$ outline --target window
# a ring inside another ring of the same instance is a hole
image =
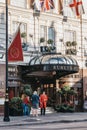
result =
[[[0,28],[1,29],[5,29],[5,15],[2,11],[2,13],[0,13],[0,24],[2,24],[2,26]],[[1,30],[3,31],[5,30]]]
[[[85,65],[87,68],[87,58],[85,61]]]
[[[40,38],[45,38],[46,41],[47,37],[46,39],[47,30],[46,26],[42,25],[40,27]]]
[[[0,11],[0,49],[6,48],[5,47],[5,35],[6,31],[4,30],[6,30],[5,21],[5,15],[2,9],[0,9],[1,13]]]
[[[0,2],[5,3],[5,0],[0,0]]]
[[[55,38],[55,34],[54,29],[53,27],[49,27],[48,30],[48,39],[52,39],[54,42]]]
[[[13,24],[12,28],[13,26],[13,33],[15,33],[18,27],[19,23],[20,22],[16,22],[14,20],[12,24]]]
[[[65,42],[69,41],[73,42],[71,41],[76,41],[76,32],[72,30],[65,30],[64,33],[64,40]]]
[[[22,37],[22,42],[26,43],[27,39],[27,24],[25,23],[21,23],[20,27],[21,25],[20,30],[21,34],[24,33],[26,34],[26,37]],[[13,21],[13,27],[12,25],[13,29],[12,32],[13,30],[13,37],[15,33],[16,32],[19,25],[19,22]],[[12,40],[12,37],[11,38]]]
[[[40,38],[45,38],[45,42],[46,41],[50,39],[54,41],[55,41],[55,32],[53,27],[49,27],[48,30],[48,35],[47,32],[47,27],[43,25],[41,25],[40,28]]]
[[[76,43],[73,41],[76,41],[76,32],[72,30],[65,30],[64,35],[64,40],[66,47],[65,53],[69,55],[76,55],[77,54],[76,45],[72,44],[73,42]]]
[[[25,0],[10,0],[11,4],[11,5],[19,7],[26,8],[27,4],[27,1]]]
[[[68,0],[64,0],[64,6],[68,6]]]
[[[21,28],[20,26],[21,30],[21,33],[24,32],[26,33],[27,31],[27,27],[26,23],[21,23]],[[19,25],[19,22],[15,21],[13,21],[13,33],[15,33]]]

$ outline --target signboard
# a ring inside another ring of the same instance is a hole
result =
[[[77,66],[69,65],[71,66],[67,65],[44,65],[44,71],[51,70],[60,70],[73,71],[78,71],[79,67]]]

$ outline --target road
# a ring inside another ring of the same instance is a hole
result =
[[[80,122],[66,123],[54,123],[48,124],[34,125],[29,126],[29,125],[14,126],[4,127],[0,127],[0,130],[87,130],[87,123],[85,120],[84,122]]]

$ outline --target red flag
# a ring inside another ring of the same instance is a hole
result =
[[[12,62],[19,61],[23,61],[23,54],[21,42],[20,28],[21,27],[19,27],[17,32],[9,48],[8,49],[8,61]]]
[[[83,14],[84,12],[82,1],[83,0],[70,0],[69,4],[70,3],[69,5],[76,16],[79,16]]]

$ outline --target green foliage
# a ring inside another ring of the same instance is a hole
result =
[[[68,86],[64,86],[64,87],[60,89],[57,93],[58,100],[59,98],[60,100],[59,104],[56,104],[56,106],[54,106],[54,109],[58,112],[74,112],[75,111],[74,104],[73,100],[75,95],[77,94],[75,90],[74,90]],[[60,97],[61,97],[61,98],[60,99]]]
[[[58,95],[62,95],[63,93],[62,89],[61,91],[60,89],[57,93]]]
[[[50,39],[46,42],[49,44],[53,44],[53,40],[51,39]]]
[[[76,94],[75,90],[70,90],[69,89],[68,94],[72,95],[76,95],[77,93]]]
[[[72,90],[69,86],[64,86],[62,89],[57,92],[59,95],[69,94],[71,95],[75,95],[78,94],[74,91],[76,90]]]
[[[26,83],[23,87],[23,90],[24,94],[28,95],[29,96],[33,95],[32,94],[32,90],[31,85],[27,84]]]
[[[40,39],[40,43],[45,42],[45,38],[43,37],[41,38]]]
[[[25,32],[22,32],[21,35],[22,38],[25,38],[27,36]]]
[[[66,46],[70,47],[72,44],[70,41],[67,41],[66,44]]]
[[[69,86],[65,86],[64,85],[63,90],[67,92],[68,90],[69,92],[70,88]]]
[[[73,48],[69,49],[67,49],[66,52],[66,54],[72,55],[76,55],[77,54],[77,50]]]
[[[75,42],[74,40],[72,43],[72,46],[76,46],[77,44],[76,40]]]
[[[54,109],[58,112],[74,112],[75,111],[74,107],[66,104],[63,104],[55,106],[55,108]]]
[[[71,46],[76,46],[77,44],[77,42],[76,41],[70,42],[72,41],[67,41],[66,44],[66,46],[70,47]]]
[[[13,97],[10,102],[9,105],[9,107],[17,110],[17,111],[21,109],[22,109],[22,101],[20,97]]]
[[[20,97],[13,97],[9,103],[9,115],[12,116],[22,116],[23,114],[22,101]]]

